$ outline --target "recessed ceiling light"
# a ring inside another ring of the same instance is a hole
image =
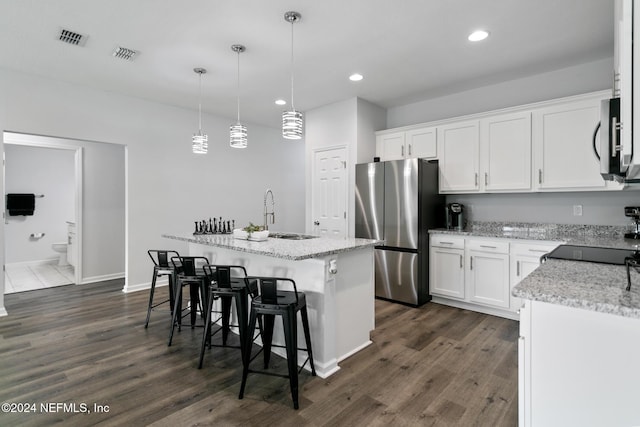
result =
[[[475,31],[468,36],[468,40],[473,42],[480,41],[486,39],[489,35],[490,34],[486,31],[482,30],[477,30],[479,31]]]
[[[358,73],[355,73],[349,76],[349,80],[354,81],[360,81],[363,79],[363,75],[362,75]]]
[[[286,105],[286,101],[282,99],[277,99],[275,102],[276,105]]]

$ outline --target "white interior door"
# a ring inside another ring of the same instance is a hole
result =
[[[347,196],[348,182],[346,173],[347,169],[346,147],[318,150],[314,152],[312,196],[312,217],[314,234],[330,237],[345,237],[347,228]]]

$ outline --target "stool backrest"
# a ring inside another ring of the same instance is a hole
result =
[[[263,304],[278,304],[278,294],[283,291],[291,291],[290,288],[295,293],[296,305],[298,302],[298,294],[296,284],[293,279],[280,277],[268,277],[250,276],[245,279],[246,286],[249,288],[249,293],[253,299],[254,298],[259,295]],[[283,289],[285,283],[289,283],[288,289]],[[252,284],[257,282],[257,287],[253,287]]]
[[[200,266],[209,264],[209,260],[205,257],[199,256],[178,256],[176,257],[172,257],[171,261],[175,268],[179,271],[181,275],[185,276],[194,277],[198,276],[197,271]]]
[[[204,273],[211,281],[215,281],[219,288],[231,288],[231,274],[232,270],[237,270],[242,272],[242,275],[239,277],[247,277],[246,270],[244,266],[234,265],[216,265],[208,264],[203,266]]]
[[[160,267],[164,267],[169,268],[173,266],[170,263],[170,257],[178,257],[180,256],[177,251],[169,250],[148,250],[147,252],[155,266]]]

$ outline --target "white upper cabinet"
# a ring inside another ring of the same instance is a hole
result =
[[[600,119],[600,98],[593,98],[539,109],[533,112],[533,143],[535,152],[534,163],[534,184],[536,189],[542,191],[549,190],[553,191],[572,190],[597,190],[606,188],[605,182],[601,176],[599,162],[593,150],[592,138]]]
[[[382,161],[403,159],[410,158],[428,158],[433,159],[437,157],[437,135],[435,127],[427,127],[389,133],[379,133],[376,138],[376,151],[377,155]]]
[[[441,192],[459,192],[464,193],[475,192],[479,191],[479,120],[449,124],[438,127],[438,138],[440,149],[439,163],[440,169],[440,179],[439,184]]]
[[[501,115],[481,120],[480,160],[481,176],[481,188],[487,191],[526,191],[531,189],[531,112],[521,112]]]
[[[396,160],[406,158],[404,157],[405,145],[405,132],[396,132],[377,136],[376,147],[377,156],[383,161],[390,160]]]
[[[423,158],[436,158],[437,154],[437,132],[435,127],[428,127],[426,128],[414,129],[406,132],[405,138],[407,157]]]
[[[401,159],[410,157],[437,158],[439,162],[440,176],[439,188],[441,193],[501,193],[621,190],[625,185],[603,179],[600,173],[600,163],[593,148],[594,133],[600,120],[601,100],[611,97],[608,91],[593,93],[500,110],[493,113],[482,113],[456,119],[449,119],[413,127],[378,132],[376,138],[376,151],[381,160]]]

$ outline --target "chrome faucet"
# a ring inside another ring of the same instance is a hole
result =
[[[268,217],[271,216],[271,224],[275,224],[275,211],[274,204],[275,206],[273,193],[271,189],[267,189],[264,196],[264,229],[268,231]],[[267,204],[267,198],[270,193],[271,197],[271,212],[268,211]]]

